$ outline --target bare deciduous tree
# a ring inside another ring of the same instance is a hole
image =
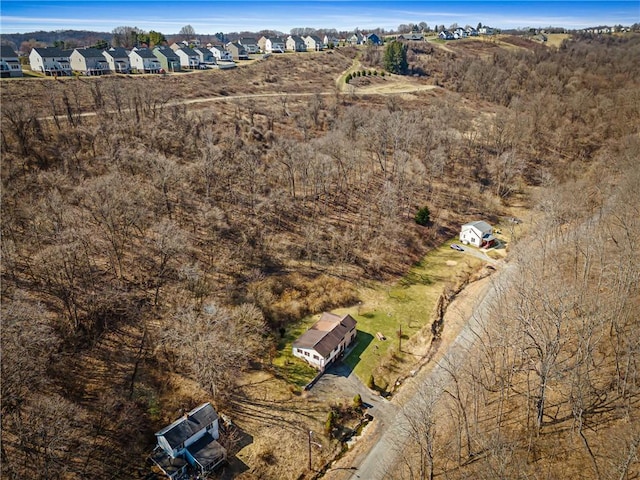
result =
[[[221,308],[212,303],[200,308],[192,304],[187,305],[176,312],[170,325],[164,326],[158,334],[158,344],[167,353],[214,397],[225,398],[232,394],[234,385],[242,371],[256,358],[261,358],[265,348],[263,337],[265,330],[265,323],[261,312],[253,305],[241,305],[232,309]],[[240,338],[244,340],[240,343],[236,340]]]

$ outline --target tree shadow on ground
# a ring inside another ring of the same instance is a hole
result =
[[[223,467],[216,478],[223,480],[231,480],[235,478],[241,474],[249,470],[249,466],[247,465],[241,460],[235,456],[228,460],[227,464]]]
[[[237,452],[241,451],[243,448],[253,443],[253,436],[246,432],[236,425],[234,425],[226,428],[226,434],[230,436],[229,440],[232,444],[232,451],[228,459],[227,464],[222,467],[215,478],[219,478],[221,480],[230,480],[249,470],[249,466],[237,457]]]

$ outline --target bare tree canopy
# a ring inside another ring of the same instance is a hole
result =
[[[190,40],[194,39],[196,35],[195,28],[190,25],[186,25],[181,28],[178,34],[182,39],[187,41]]]
[[[124,26],[114,28],[112,32],[113,35],[111,45],[115,47],[131,48],[137,45],[138,39],[138,35],[143,32],[136,27]]]

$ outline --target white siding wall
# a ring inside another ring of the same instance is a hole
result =
[[[136,54],[132,54],[131,56],[130,54],[130,63],[132,67],[133,68],[141,72],[144,68],[144,64],[143,59]]]
[[[481,237],[477,233],[473,228],[467,228],[462,230],[460,236],[460,240],[464,243],[468,243],[478,247],[480,246]]]
[[[179,452],[177,450],[173,450],[164,436],[157,436],[157,441],[159,446],[168,454],[173,458],[177,456]]]
[[[220,420],[216,419],[213,424],[211,428],[208,431],[212,436],[216,441],[219,437],[219,421]]]
[[[324,358],[317,352],[313,349],[299,348],[293,348],[293,355],[306,361],[312,365],[318,368],[323,368],[325,364]]]

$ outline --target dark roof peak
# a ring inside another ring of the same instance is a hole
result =
[[[218,419],[218,415],[209,402],[207,402],[195,408],[182,417],[163,429],[157,432],[155,436],[164,436],[170,446],[174,449],[199,432],[204,429]]]

